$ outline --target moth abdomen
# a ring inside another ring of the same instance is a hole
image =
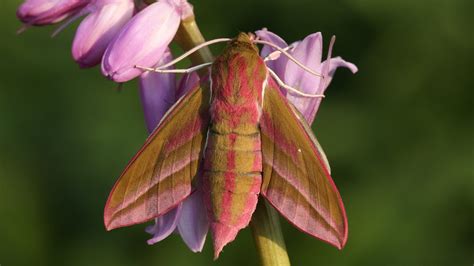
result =
[[[208,135],[208,141],[203,170],[203,186],[205,193],[204,198],[208,211],[212,231],[225,236],[221,238],[227,242],[234,238],[238,231],[247,226],[254,211],[257,203],[262,181],[262,164],[261,141],[259,131],[248,135],[243,135],[232,133],[226,134],[210,131]]]

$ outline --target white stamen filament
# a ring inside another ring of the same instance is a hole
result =
[[[276,80],[279,85],[284,88],[291,92],[304,97],[313,98],[323,98],[326,97],[322,94],[310,94],[304,93],[295,88],[292,87],[284,83],[278,76],[274,71],[269,68],[267,68],[267,69],[272,77]]]

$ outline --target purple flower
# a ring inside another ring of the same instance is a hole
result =
[[[140,77],[139,81],[140,93],[147,128],[149,133],[151,133],[171,106],[176,102],[176,79],[175,74],[167,74],[151,72],[144,72]],[[163,65],[173,60],[172,55],[169,49],[166,49],[161,58],[156,65]]]
[[[74,14],[80,10],[89,3],[89,0],[27,0],[21,4],[17,11],[17,17],[24,23],[28,25],[41,25],[52,24],[60,21]]]
[[[327,59],[321,62],[322,56],[322,34],[319,32],[307,36],[304,40],[294,43],[288,51],[290,54],[306,66],[319,73],[323,74],[326,78],[322,79],[321,77],[315,76],[298,66],[283,55],[273,61],[269,61],[268,66],[273,69],[278,76],[288,85],[298,89],[302,92],[309,94],[324,94],[324,92],[329,85],[338,67],[345,67],[350,69],[355,74],[358,70],[354,64],[345,61],[340,57],[331,58],[332,46],[330,46]],[[301,112],[309,124],[313,122],[322,98],[309,98],[287,92],[287,99]],[[285,42],[280,37],[273,33],[264,29],[255,33],[263,40],[269,41],[283,48],[287,46]],[[263,57],[272,52],[274,48],[264,46],[262,53]]]
[[[126,22],[132,18],[134,10],[134,4],[133,0],[92,0],[90,4],[85,7],[81,12],[83,14],[90,13],[80,24],[76,32],[72,47],[72,54],[75,61],[82,67],[91,67],[99,63],[108,45]]]
[[[154,236],[146,242],[149,244],[154,244],[164,239],[173,232],[179,233],[186,244],[193,252],[198,252],[202,251],[209,228],[209,224],[206,210],[205,210],[202,197],[202,192],[199,190],[195,190],[191,195],[175,208],[171,210],[167,213],[155,219],[155,224],[146,228],[146,231]]]
[[[288,46],[288,44],[280,37],[264,28],[264,29],[257,31],[256,30],[256,35],[261,39],[272,43],[282,48],[284,48]],[[285,56],[280,56],[278,59],[269,61],[267,62],[267,66],[274,70],[277,75],[282,76],[280,75],[283,71],[283,69],[279,66],[283,66],[282,62],[284,59],[285,63],[287,59]],[[272,47],[267,45],[264,45],[261,50],[261,56],[265,58],[267,56],[276,50]]]
[[[152,4],[141,11],[136,15],[125,25],[117,36],[109,45],[102,60],[102,73],[111,79],[117,82],[124,82],[132,79],[140,75],[143,71],[134,66],[152,67],[161,58],[167,47],[172,40],[177,31],[181,18],[192,14],[192,8],[187,1],[179,0],[161,0]]]

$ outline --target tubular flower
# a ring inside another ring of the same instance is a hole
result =
[[[133,79],[144,72],[135,66],[151,67],[162,57],[167,47],[172,40],[177,31],[181,17],[192,15],[192,7],[187,1],[173,0],[161,0],[150,5],[137,14],[125,25],[117,36],[109,45],[102,60],[102,73],[111,79],[117,82],[124,82]]]
[[[94,0],[82,10],[81,13],[89,13],[81,23],[76,32],[72,47],[72,54],[75,61],[82,67],[91,67],[100,63],[102,56],[110,42],[128,20],[132,18],[134,10],[134,2],[131,0]]]
[[[186,244],[192,252],[201,252],[205,242],[209,227],[207,213],[204,207],[202,196],[202,192],[200,190],[196,190],[185,200],[176,207],[165,214],[155,219],[155,224],[146,228],[146,231],[154,236],[146,242],[149,244],[154,244],[164,239],[173,232],[179,233]]]
[[[155,219],[155,224],[146,228],[146,231],[154,236],[146,242],[149,244],[154,244],[164,239],[174,232],[178,232],[188,247],[194,252],[199,252],[202,250],[209,227],[207,215],[202,202],[202,195],[200,190],[196,190],[184,201],[163,215]],[[149,72],[145,72],[140,77],[140,94],[145,115],[145,120],[149,133],[156,127],[167,111],[177,100],[180,94],[184,93],[196,85],[199,80],[197,74],[184,75],[181,79],[179,87],[176,86],[175,75]],[[156,65],[162,65],[171,61],[172,57],[170,50],[166,49],[162,57]]]
[[[140,96],[142,103],[147,128],[149,133],[153,131],[169,108],[173,105],[176,100],[176,82],[175,74],[167,74],[151,72],[144,72],[139,79]],[[170,50],[166,49],[162,57],[156,65],[162,65],[173,60]]]
[[[24,23],[28,25],[44,25],[51,24],[59,22],[68,17],[78,12],[85,6],[89,3],[89,0],[27,0],[21,4],[17,11],[17,17]]]
[[[327,59],[321,62],[322,56],[322,34],[318,32],[308,36],[300,42],[293,43],[290,47],[288,51],[292,56],[311,69],[322,74],[325,78],[312,75],[291,61],[285,56],[281,56],[277,59],[269,62],[268,66],[273,69],[278,76],[288,85],[298,89],[302,92],[309,94],[324,94],[324,92],[329,85],[338,67],[347,67],[353,74],[358,71],[357,67],[353,64],[344,60],[340,57],[331,57],[332,49],[332,45],[330,46]],[[309,98],[287,92],[287,98],[303,115],[309,124],[313,122],[322,98]],[[277,35],[265,29],[256,32],[257,36],[262,39],[273,43],[283,48],[287,46],[285,42]],[[272,47],[264,46],[261,55],[264,57],[274,50]]]

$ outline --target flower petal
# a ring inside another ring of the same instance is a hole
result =
[[[152,72],[144,72],[139,78],[140,95],[144,112],[146,125],[149,133],[151,133],[161,120],[164,115],[168,110],[176,101],[176,85],[175,74],[167,74]],[[166,49],[161,60],[155,65],[163,65],[173,60],[172,55],[169,49]]]
[[[261,29],[263,30],[259,30],[254,33],[261,39],[272,43],[280,47],[284,48],[288,46],[286,42],[279,36],[272,32],[267,30],[266,28]],[[276,49],[265,44],[262,48],[260,53],[263,58],[265,57]]]
[[[322,50],[322,34],[319,32],[308,36],[302,41],[292,45],[296,46],[290,52],[296,59],[306,66],[326,77],[323,83],[321,77],[313,75],[291,61],[288,61],[281,73],[280,76],[285,83],[307,94],[323,94],[330,83],[337,67],[347,67],[354,73],[358,70],[354,64],[344,61],[341,57],[331,58],[334,40],[332,38],[328,53],[329,65],[327,59],[321,64]],[[312,124],[322,98],[312,98],[306,97],[289,92],[286,97],[303,115],[309,124]]]
[[[290,52],[294,57],[303,64],[316,72],[321,73],[322,41],[322,35],[318,32],[308,36],[302,41],[296,44],[294,49]],[[318,91],[320,80],[321,78],[310,73],[291,61],[288,62],[284,69],[283,80],[288,85],[298,89],[303,92],[309,94],[322,94]],[[321,98],[310,98],[292,93],[287,93],[287,98],[302,114],[310,124],[312,123],[308,119],[313,112],[309,107],[312,102],[320,102]]]
[[[314,119],[315,112],[317,107],[321,101],[321,98],[311,98],[299,95],[290,92],[286,94],[287,98],[298,110],[305,118],[307,122],[311,125]],[[306,75],[299,81],[300,84],[296,88],[309,94],[321,94],[325,91],[319,91],[319,84],[321,78],[313,75],[310,76]],[[321,71],[321,66],[316,69],[312,69],[320,73]]]
[[[316,92],[318,94],[323,94],[329,84],[328,80],[328,76],[329,68],[332,56],[332,51],[335,40],[335,36],[333,36],[330,42],[326,62],[330,62],[323,65],[321,64],[321,73],[323,77],[319,79],[319,83]],[[305,118],[309,124],[313,123],[315,116],[319,108],[319,105],[322,99],[319,98],[315,99],[308,99],[308,104],[304,110],[304,114]]]
[[[111,79],[117,82],[124,82],[132,79],[140,75],[143,71],[134,67],[137,65],[147,67],[152,67],[161,57],[174,36],[178,28],[180,20],[180,15],[174,7],[165,1],[160,1],[150,5],[136,15],[125,25],[121,31],[108,47],[104,55],[102,62],[102,73]]]
[[[316,89],[315,94],[323,94],[331,82],[337,68],[340,67],[345,67],[350,69],[352,73],[356,73],[358,71],[357,67],[353,64],[344,60],[340,57],[333,58],[329,59],[332,53],[333,40],[332,39],[328,53],[328,58],[322,63],[320,67],[322,74],[326,77],[323,82],[319,82],[317,90]],[[311,124],[314,120],[320,104],[322,99],[320,98],[315,98],[311,99],[308,99],[305,101],[306,105],[302,107],[302,112],[309,124]],[[303,85],[303,82],[301,87],[307,87],[311,86],[308,78]]]
[[[178,229],[181,236],[183,240],[190,249],[194,252],[201,252],[205,242],[209,227],[209,224],[206,209],[205,211],[201,192],[197,189],[189,198],[184,201],[181,212],[181,216],[178,222]]]
[[[193,6],[186,0],[162,0],[160,1],[165,1],[171,5],[177,10],[180,15],[182,20],[183,20],[191,16],[194,16],[193,10]]]
[[[156,243],[164,239],[170,235],[174,231],[176,227],[181,213],[182,203],[175,208],[171,210],[165,214],[155,219],[155,224],[147,227],[145,230],[148,233],[154,236],[146,242],[151,245]]]
[[[17,17],[24,23],[31,25],[41,25],[52,24],[60,21],[72,15],[77,12],[88,4],[90,0],[27,0],[18,7],[17,13]]]
[[[327,80],[325,84],[326,88],[327,88],[331,81],[335,73],[337,68],[342,67],[348,68],[353,74],[357,73],[358,69],[356,65],[352,63],[346,61],[340,57],[335,57],[330,59],[330,64],[328,68],[328,76]],[[324,67],[325,63],[326,65],[327,60],[326,60],[322,62],[322,66]]]
[[[269,31],[265,28],[254,33],[261,39],[272,43],[282,48],[286,48],[288,45],[282,38],[274,33]],[[267,66],[274,70],[276,74],[280,77],[287,63],[288,59],[286,56],[280,56],[280,57],[274,60],[267,61]],[[264,45],[261,50],[261,56],[264,58],[272,52],[276,50],[276,49],[267,45]]]
[[[112,40],[126,22],[131,19],[134,11],[134,2],[130,0],[115,0],[111,3],[108,3],[102,6],[91,6],[92,12],[80,24],[76,32],[72,47],[72,56],[81,67],[91,67],[99,63],[100,63],[102,56],[111,40]]]
[[[302,41],[297,44],[291,53],[293,57],[294,57],[304,65],[309,68],[313,70],[317,71],[321,63],[322,51],[322,36],[320,32],[312,34],[308,36]],[[283,81],[287,84],[294,87],[299,88],[301,83],[305,78],[310,77],[316,77],[310,73],[303,69],[292,61],[288,61],[285,67]],[[309,93],[313,92],[304,90],[309,88],[300,88],[302,92]]]

